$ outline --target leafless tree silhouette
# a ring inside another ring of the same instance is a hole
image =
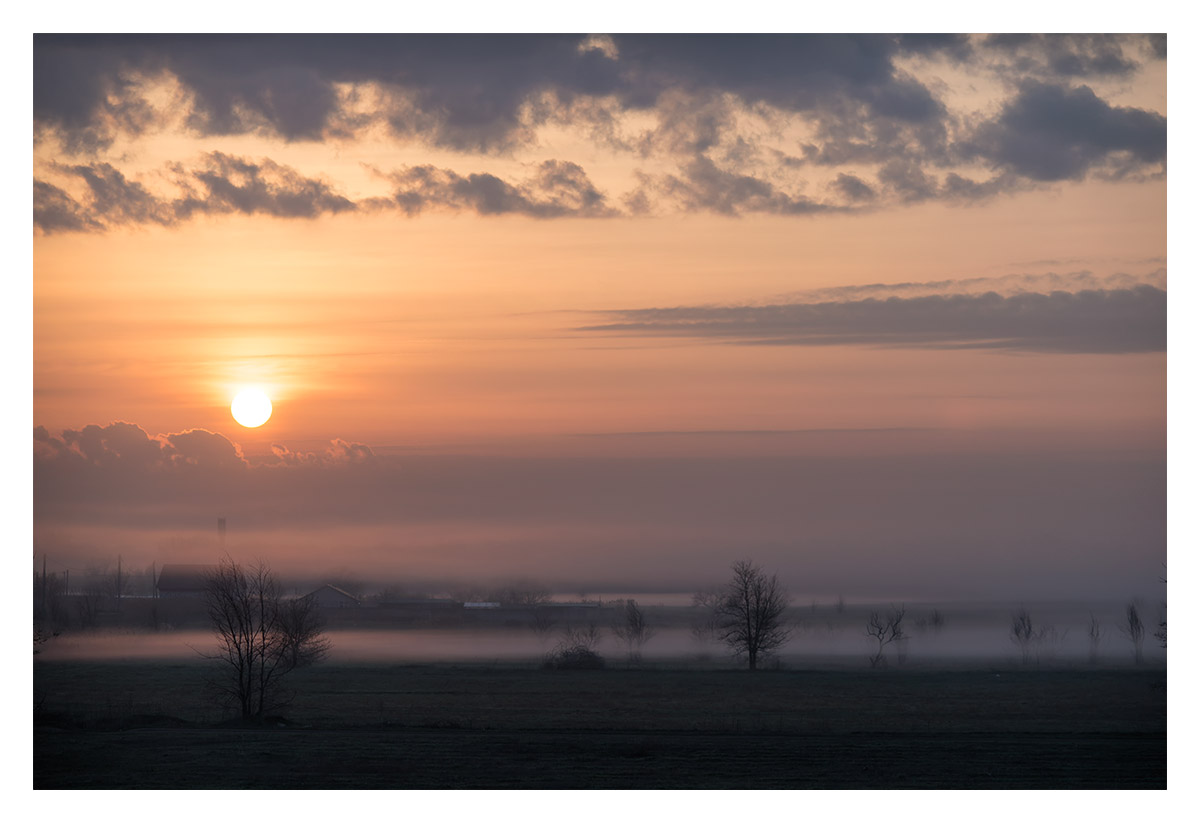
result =
[[[691,634],[700,644],[707,644],[713,642],[718,636],[718,625],[717,608],[722,599],[722,593],[719,586],[695,592],[692,596],[692,604],[693,614],[691,624]]]
[[[872,669],[886,664],[885,655],[886,646],[894,642],[901,641],[905,638],[902,622],[906,612],[903,607],[897,608],[893,607],[889,614],[883,615],[877,611],[871,612],[867,624],[866,635],[877,641],[877,648],[869,658]]]
[[[1099,653],[1099,647],[1103,637],[1103,629],[1100,620],[1093,615],[1091,615],[1088,633],[1089,641],[1089,662],[1093,664],[1098,663]]]
[[[1161,616],[1158,627],[1154,633],[1154,637],[1160,642],[1161,647],[1165,649],[1167,646],[1167,623],[1166,610],[1167,604],[1164,600],[1162,603],[1162,609]],[[1165,586],[1167,579],[1163,577],[1159,579]]]
[[[283,601],[277,583],[269,568],[261,562],[251,567],[243,567],[226,556],[209,576],[205,596],[208,615],[217,640],[218,652],[202,655],[218,662],[218,671],[209,684],[222,697],[237,706],[244,720],[261,720],[267,712],[280,709],[290,702],[291,694],[283,689],[282,680],[295,668],[317,662],[330,648],[313,598]]]
[[[1035,629],[1030,612],[1024,608],[1013,614],[1010,630],[1010,636],[1020,649],[1022,657],[1022,663],[1027,665],[1032,658],[1036,647],[1046,635],[1046,628]]]
[[[1143,660],[1142,646],[1145,632],[1144,625],[1141,620],[1136,604],[1132,602],[1126,606],[1124,623],[1120,625],[1120,631],[1129,638],[1134,647],[1135,663],[1141,664]]]
[[[656,634],[656,630],[647,625],[644,613],[633,598],[625,601],[625,609],[621,620],[613,629],[613,633],[620,639],[626,643],[630,662],[638,662],[641,658],[641,651],[645,644]]]
[[[726,585],[716,608],[718,636],[739,656],[746,656],[749,670],[757,670],[759,655],[775,650],[784,644],[791,633],[784,625],[783,616],[790,598],[775,574],[769,575],[749,561],[738,561],[732,565],[733,577]]]

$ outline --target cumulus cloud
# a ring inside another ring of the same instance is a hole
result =
[[[317,139],[338,112],[337,84],[375,83],[412,101],[413,110],[392,113],[391,126],[403,132],[412,113],[428,117],[431,138],[454,148],[477,150],[509,145],[521,128],[521,110],[530,98],[550,89],[566,103],[579,96],[616,96],[628,108],[649,108],[669,89],[731,94],[795,111],[806,110],[845,96],[864,102],[883,114],[912,119],[930,116],[937,108],[928,91],[897,76],[891,60],[902,50],[899,38],[881,35],[656,35],[590,36],[366,35],[333,37],[306,35],[211,36],[199,35],[98,37],[44,35],[36,37],[35,121],[76,132],[103,115],[119,77],[142,71],[169,71],[193,97],[192,126],[208,134],[242,133],[268,127],[288,140]],[[917,45],[910,37],[905,52]]]
[[[130,180],[119,170],[104,161],[85,165],[57,165],[53,171],[84,182],[83,198],[77,200],[64,190],[45,181],[34,180],[34,226],[44,233],[67,231],[100,231],[115,227],[146,224],[173,225],[201,214],[259,214],[285,218],[307,218],[356,210],[356,204],[335,191],[328,183],[267,159],[253,161],[211,151],[194,168],[175,163],[168,170],[173,185],[182,193],[178,196],[152,193],[140,182]]]
[[[35,140],[57,140],[64,156],[93,154],[57,169],[81,186],[40,174],[35,184],[35,225],[42,231],[92,231],[130,223],[172,224],[195,214],[261,214],[301,218],[352,211],[359,207],[329,182],[273,163],[212,154],[197,168],[176,167],[168,176],[183,196],[166,200],[145,182],[125,177],[102,152],[118,135],[135,138],[170,127],[203,137],[248,134],[291,141],[349,141],[368,133],[477,156],[470,173],[424,164],[395,172],[392,206],[414,215],[432,208],[537,217],[609,217],[621,201],[632,214],[677,209],[733,215],[755,212],[799,215],[869,206],[873,209],[932,200],[975,201],[1056,181],[1160,174],[1166,167],[1166,115],[1105,100],[1114,80],[1128,82],[1149,62],[1165,58],[1165,38],[1139,35],[866,35],[405,35],[39,36],[35,38]],[[575,157],[545,157],[544,126],[564,127],[598,147],[647,164],[634,191],[607,192],[592,184]],[[955,100],[935,70],[958,62],[1009,90],[992,116],[949,106]],[[480,163],[500,155],[528,162],[537,171],[520,181],[499,176]],[[818,187],[829,199],[812,198]]]
[[[103,224],[64,190],[51,184],[35,179],[33,185],[33,222],[35,227],[46,233],[78,231],[99,231],[103,229]]]
[[[244,214],[293,219],[307,219],[367,209],[395,209],[409,217],[430,210],[468,211],[483,215],[513,214],[536,218],[577,217],[607,217],[618,214],[578,164],[550,159],[539,164],[527,179],[509,182],[489,173],[464,174],[427,165],[408,168],[382,175],[395,186],[392,197],[353,201],[337,192],[329,183],[268,159],[252,160],[211,151],[194,167],[175,162],[164,172],[179,195],[154,194],[107,163],[55,166],[55,171],[86,184],[79,200],[63,189],[45,181],[34,180],[34,226],[42,232],[103,231],[114,227],[146,224],[173,225],[200,215]]]
[[[411,216],[430,209],[446,209],[456,211],[471,211],[481,215],[518,214],[535,218],[612,216],[617,212],[607,205],[605,195],[592,184],[584,170],[575,163],[549,160],[540,164],[533,175],[524,181],[513,183],[487,173],[460,174],[428,165],[411,167],[386,175],[395,187],[391,201],[382,201],[383,205],[394,206]]]
[[[1143,51],[1154,48],[1154,38],[1148,35],[1067,34],[997,34],[988,36],[981,41],[980,47],[994,59],[1000,57],[1011,61],[1010,71],[1047,77],[1064,77],[1127,76],[1139,68],[1138,58]]]
[[[656,196],[676,205],[684,211],[707,211],[733,216],[748,213],[762,213],[800,215],[836,210],[836,207],[813,200],[802,195],[785,193],[769,181],[752,175],[735,173],[721,168],[708,158],[701,156],[681,167],[678,175],[670,174],[644,184],[643,188],[650,188]]]
[[[138,425],[118,420],[105,426],[89,425],[80,430],[64,430],[59,438],[53,436],[43,427],[39,426],[34,429],[35,469],[63,465],[79,470],[114,470],[120,472],[161,472],[200,470],[215,472],[243,471],[248,465],[239,447],[220,434],[201,429],[151,436]]]
[[[1087,86],[1068,87],[1031,81],[1023,84],[1017,96],[1008,102],[995,120],[983,124],[961,148],[964,153],[1036,181],[1054,181],[1080,178],[1097,167],[1118,175],[1147,166],[1165,168],[1167,145],[1167,119],[1158,113],[1131,107],[1111,106]]]
[[[334,191],[329,184],[321,180],[304,176],[295,170],[267,159],[255,162],[213,151],[206,157],[204,166],[195,170],[178,169],[184,178],[194,180],[201,190],[199,195],[190,194],[172,204],[177,219],[183,219],[194,213],[222,213],[265,214],[278,217],[305,218],[354,210],[356,206],[352,201]]]
[[[286,446],[275,444],[271,446],[271,455],[252,460],[254,465],[291,467],[296,466],[318,467],[340,465],[365,464],[374,461],[376,457],[372,449],[367,445],[336,438],[331,440],[328,448],[317,452],[294,451]]]
[[[1000,295],[995,292],[880,299],[872,298],[812,303],[785,303],[756,306],[694,306],[610,311],[612,322],[581,327],[579,331],[688,338],[743,344],[784,345],[865,345],[894,348],[984,349],[1068,353],[1124,353],[1166,351],[1166,291],[1144,285],[1126,289]]]

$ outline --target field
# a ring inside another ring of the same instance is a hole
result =
[[[1118,668],[979,666],[874,671],[800,668],[752,673],[727,669],[663,667],[552,672],[518,664],[326,664],[294,673],[295,702],[270,728],[229,725],[203,691],[204,664],[193,662],[83,662],[35,660],[34,788],[392,788],[623,788],[627,789],[776,788],[1166,788],[1167,672],[1160,666]]]

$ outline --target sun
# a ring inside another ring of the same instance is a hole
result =
[[[262,390],[254,388],[241,390],[234,398],[231,405],[231,412],[234,419],[241,425],[248,428],[253,428],[261,426],[270,418],[273,409],[271,401]]]

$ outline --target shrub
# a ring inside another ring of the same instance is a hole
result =
[[[605,667],[605,662],[603,657],[593,650],[582,644],[578,644],[558,648],[547,657],[544,665],[546,669],[563,670],[601,669]]]

